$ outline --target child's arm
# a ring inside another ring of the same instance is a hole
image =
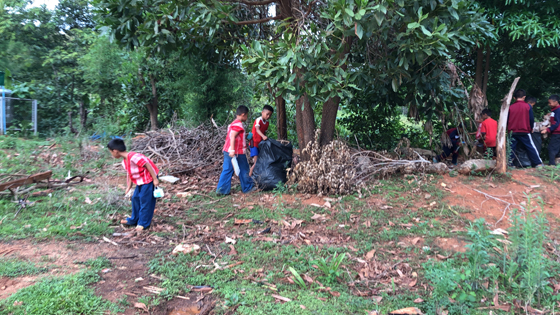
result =
[[[146,162],[145,167],[148,171],[152,177],[154,185],[155,187],[159,186],[159,181],[155,172],[151,164],[147,163]]]
[[[233,129],[230,133],[230,146],[228,152],[230,157],[233,158],[235,155],[235,142],[236,136],[237,136],[239,132],[237,131],[233,131]]]
[[[260,128],[256,128],[256,132],[261,136],[262,140],[267,140],[267,136],[263,133],[261,132]]]
[[[127,187],[125,192],[125,196],[127,196],[131,190],[133,185],[133,183],[127,171]]]

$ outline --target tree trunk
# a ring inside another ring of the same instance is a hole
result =
[[[307,93],[306,93],[301,97],[303,100],[303,113],[302,111],[303,127],[304,137],[305,143],[302,149],[306,147],[308,143],[313,141],[315,136],[315,129],[316,129],[313,109],[312,109]]]
[[[339,96],[335,96],[328,99],[323,105],[321,125],[320,132],[320,145],[322,146],[327,144],[333,140],[334,136],[335,129],[336,123],[336,119],[341,98]],[[342,40],[346,43],[343,50],[338,56],[338,60],[343,60],[350,51],[353,40],[353,37],[346,37]],[[341,67],[342,70],[346,71],[348,65],[345,62]]]
[[[520,77],[517,77],[514,81],[511,87],[509,92],[502,101],[502,103],[498,125],[497,142],[497,158],[496,171],[502,174],[506,173],[507,169],[507,164],[508,160],[506,146],[507,121],[508,117],[510,104],[516,87]]]
[[[490,61],[491,53],[491,49],[489,44],[487,44],[486,49],[486,61],[483,76],[482,92],[485,98],[486,99],[487,99],[486,95],[488,82],[489,78]]]
[[[84,100],[81,100],[79,104],[80,104],[79,112],[80,114],[80,120],[81,128],[84,129],[86,128],[88,111],[87,111]]]
[[[483,59],[484,61],[483,49],[481,45],[477,43],[477,58],[476,63],[475,84],[481,89],[482,89],[482,85]]]
[[[337,96],[328,99],[323,105],[321,125],[320,132],[320,145],[323,146],[327,144],[333,140],[334,136],[336,121],[337,114],[341,98]]]
[[[277,135],[279,140],[287,140],[288,138],[287,131],[286,108],[285,100],[282,95],[275,97],[276,110],[277,114]]]
[[[158,113],[158,100],[156,86],[156,81],[152,74],[149,75],[152,91],[152,98],[151,102],[147,105],[150,116],[151,130],[155,131],[156,130],[158,129],[158,123],[157,119]]]
[[[75,134],[77,133],[77,130],[73,127],[72,116],[72,112],[70,111],[68,111],[69,127],[70,131]]]
[[[301,96],[296,102],[295,104],[296,110],[296,129],[298,141],[298,145],[301,150],[305,145],[305,140],[303,128],[303,117],[302,104],[303,100]]]
[[[456,171],[461,174],[466,175],[470,174],[472,172],[483,172],[487,171],[492,170],[496,167],[496,161],[490,160],[478,159],[474,159],[472,160],[468,160],[456,168]]]

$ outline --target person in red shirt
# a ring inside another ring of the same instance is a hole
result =
[[[269,125],[269,119],[274,111],[272,107],[266,104],[263,109],[260,117],[255,120],[252,130],[253,137],[250,142],[250,156],[253,157],[253,165],[250,170],[249,176],[252,176],[253,171],[257,162],[259,151],[258,146],[261,141],[265,141],[268,139],[266,135]]]
[[[225,144],[223,148],[224,161],[223,168],[217,187],[216,193],[219,195],[229,195],[231,188],[231,180],[234,173],[234,168],[232,162],[232,158],[236,157],[239,168],[239,177],[241,184],[242,192],[247,193],[255,189],[253,181],[249,176],[249,172],[250,168],[245,153],[246,147],[245,136],[245,132],[243,124],[248,118],[249,109],[245,106],[241,105],[236,109],[236,119],[228,126],[227,131]]]
[[[560,102],[560,97],[557,95],[551,95],[548,100],[548,104],[551,110],[550,119],[550,127],[540,133],[546,134],[550,134],[550,138],[548,147],[549,163],[551,165],[556,165],[556,157],[560,151]]]
[[[507,131],[511,133],[511,155],[510,160],[514,161],[516,148],[519,144],[525,148],[532,165],[536,167],[542,167],[542,161],[531,136],[534,125],[534,119],[533,110],[531,106],[525,102],[526,94],[525,90],[520,89],[516,91],[514,95],[517,101],[510,105],[508,119]]]
[[[122,164],[127,173],[127,187],[124,195],[128,196],[132,188],[132,184],[137,184],[131,199],[132,203],[132,213],[130,217],[120,222],[128,226],[136,225],[136,230],[140,231],[150,227],[153,216],[155,210],[156,200],[154,196],[154,188],[160,184],[157,175],[159,171],[155,164],[147,157],[139,153],[131,152],[127,152],[125,144],[123,140],[117,138],[110,141],[107,146],[110,151],[113,158],[123,158]]]
[[[491,118],[491,112],[489,109],[483,109],[482,114],[483,121],[481,127],[481,138],[484,142],[484,153],[486,154],[488,149],[492,149],[492,157],[496,157],[496,143],[498,124],[495,120]]]

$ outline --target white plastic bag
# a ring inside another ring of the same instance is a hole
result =
[[[232,163],[234,170],[235,173],[238,177],[240,172],[240,171],[238,163],[236,158],[235,155],[232,159]]]
[[[153,194],[154,198],[160,198],[164,197],[164,192],[162,188],[157,187],[156,189],[155,187]]]

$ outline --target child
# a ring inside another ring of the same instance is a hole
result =
[[[534,144],[538,152],[540,153],[542,148],[542,139],[541,130],[537,127],[535,122],[533,129],[533,130],[531,134]],[[526,98],[526,102],[534,109],[537,100],[535,97],[531,96],[527,96]]]
[[[560,97],[557,95],[551,95],[548,100],[548,104],[550,108],[551,112],[550,119],[550,127],[542,131],[543,134],[550,134],[550,139],[548,148],[549,162],[550,165],[556,165],[556,157],[560,150]]]
[[[160,184],[157,175],[160,171],[151,160],[142,154],[133,152],[127,152],[125,144],[123,140],[118,138],[110,141],[107,146],[114,158],[123,158],[123,166],[127,172],[127,186],[125,195],[129,195],[133,183],[137,185],[132,196],[132,216],[120,222],[123,224],[130,225],[136,225],[136,230],[139,231],[149,228],[154,214],[156,199],[153,194],[154,188]]]
[[[259,152],[258,146],[261,141],[267,140],[266,132],[269,126],[268,120],[271,116],[273,112],[273,108],[269,105],[265,105],[262,111],[261,116],[255,120],[252,130],[253,138],[251,141],[252,145],[250,147],[250,156],[254,158],[254,163],[249,172],[249,176],[252,176],[253,171],[257,161]]]
[[[481,128],[481,137],[484,142],[484,154],[486,154],[486,149],[492,149],[492,158],[496,157],[496,145],[498,122],[491,118],[491,111],[488,109],[484,109],[482,112],[482,116],[483,120]]]
[[[248,119],[248,114],[249,110],[246,106],[240,105],[236,111],[236,119],[228,126],[225,144],[223,148],[224,161],[223,168],[216,191],[218,195],[229,195],[231,188],[231,181],[234,170],[232,163],[232,158],[237,157],[236,159],[240,170],[239,177],[241,184],[242,192],[247,193],[254,190],[253,182],[249,175],[249,170],[250,168],[245,153],[246,146],[245,139],[245,131],[242,123]]]
[[[451,147],[450,147],[443,143],[442,144],[443,153],[432,160],[435,164],[443,161],[447,159],[452,154],[452,164],[456,167],[458,160],[458,152],[460,148],[461,142],[460,134],[463,130],[462,126],[458,126],[457,128],[452,128],[447,130],[446,132],[449,137],[451,141]]]

